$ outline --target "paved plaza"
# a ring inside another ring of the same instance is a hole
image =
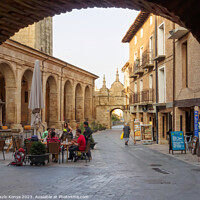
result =
[[[70,199],[119,200],[163,200],[168,199],[173,200],[200,199],[200,192],[199,188],[200,182],[200,167],[198,163],[188,163],[181,160],[158,151],[145,145],[139,144],[134,145],[131,140],[129,146],[125,146],[123,141],[120,140],[121,130],[116,128],[112,130],[108,130],[94,134],[95,141],[99,143],[92,152],[93,159],[89,164],[83,161],[71,162],[60,164],[51,163],[45,166],[32,166],[28,165],[20,167],[10,166],[6,166],[10,159],[6,153],[6,161],[2,161],[2,154],[0,154],[0,199]]]

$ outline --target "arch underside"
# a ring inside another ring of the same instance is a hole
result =
[[[188,28],[193,34],[197,39],[200,43],[200,31],[199,27],[200,23],[199,19],[200,8],[198,0],[185,1],[179,0],[170,0],[166,1],[160,0],[117,0],[119,1],[113,0],[72,0],[59,0],[53,1],[45,0],[41,1],[29,0],[30,1],[22,0],[21,1],[15,0],[2,0],[0,3],[0,10],[3,10],[0,13],[0,43],[4,42],[20,29],[39,21],[46,17],[54,15],[72,11],[73,9],[100,8],[126,8],[145,11],[146,12],[154,13],[155,15],[159,15],[168,19],[184,27]]]

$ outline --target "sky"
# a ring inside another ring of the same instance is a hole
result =
[[[121,41],[138,14],[138,11],[126,9],[119,9],[113,8],[105,9],[94,8],[90,9],[74,10],[71,12],[59,15],[53,16],[53,55],[56,57],[99,76],[100,77],[95,82],[96,88],[102,88],[103,76],[105,73],[107,87],[110,88],[111,84],[115,81],[117,67],[118,68],[121,82],[124,83],[123,76],[121,69],[129,59],[129,47],[128,43],[122,43]]]

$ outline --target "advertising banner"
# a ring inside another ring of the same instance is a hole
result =
[[[194,136],[198,137],[199,128],[198,125],[198,111],[195,110],[194,113]]]
[[[173,131],[175,132],[171,132],[171,139],[172,151],[182,151],[184,150],[185,152],[185,148],[184,135],[182,131]]]

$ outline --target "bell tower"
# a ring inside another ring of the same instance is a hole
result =
[[[52,55],[53,51],[52,50],[52,17],[47,17],[40,21],[23,29],[19,30],[19,32],[14,35],[11,39],[16,41],[20,43],[28,46],[40,51],[49,55]]]

